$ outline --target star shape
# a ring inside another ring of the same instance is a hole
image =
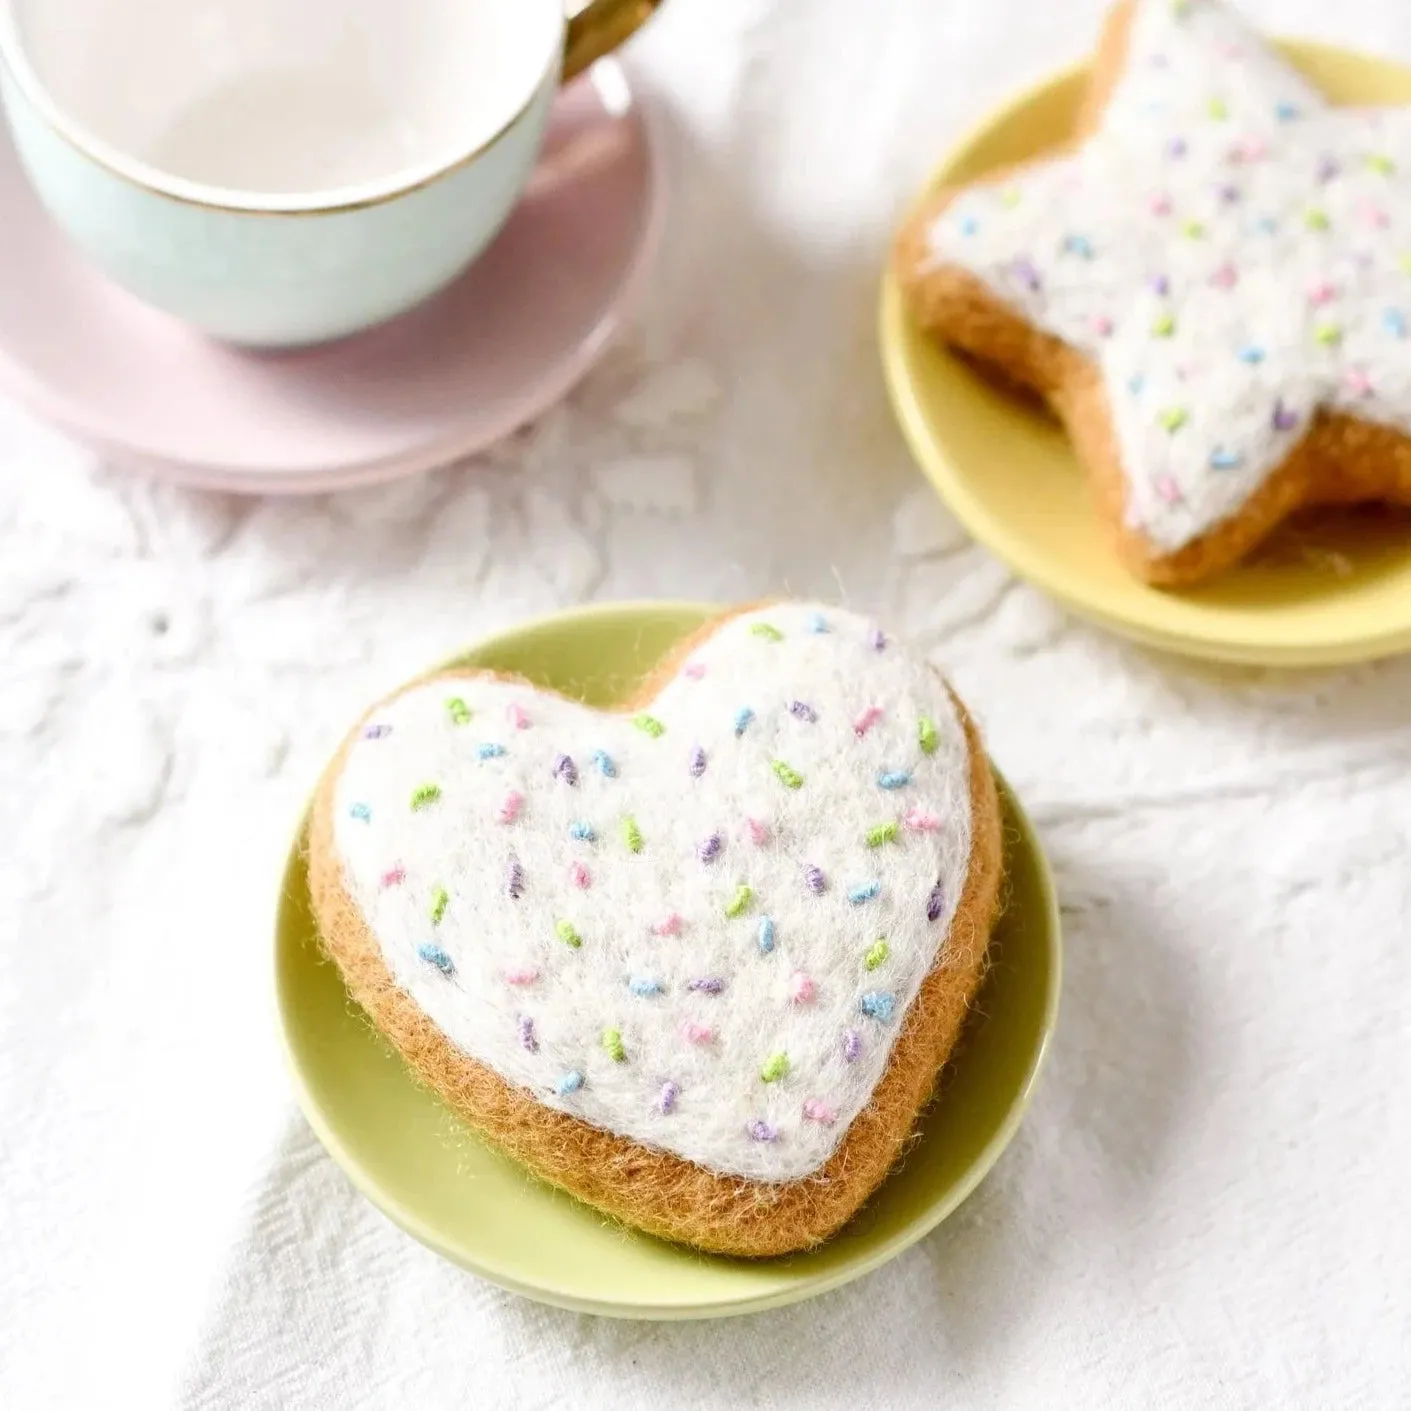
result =
[[[1153,584],[1189,585],[1231,565],[1302,504],[1411,500],[1411,108],[1336,108],[1220,0],[1124,0],[1109,14],[1074,143],[1060,154],[933,195],[903,227],[895,263],[910,310],[924,328],[1039,390],[1066,424],[1127,566]]]

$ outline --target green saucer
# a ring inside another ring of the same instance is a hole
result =
[[[301,1106],[314,1131],[356,1186],[395,1223],[446,1258],[514,1292],[569,1309],[623,1317],[674,1318],[721,1316],[778,1307],[837,1287],[883,1264],[927,1234],[972,1192],[1012,1137],[1028,1104],[1056,1018],[1060,979],[1059,914],[1049,871],[1035,835],[1011,793],[1004,787],[1007,904],[994,936],[994,963],[943,1097],[924,1117],[921,1140],[853,1222],[818,1251],[753,1262],[702,1254],[627,1230],[535,1178],[478,1139],[435,1097],[420,1088],[350,1000],[335,968],[321,957],[310,909],[302,836],[291,850],[280,897],[274,950],[283,1038]],[[472,648],[457,663],[514,672],[598,706],[623,698],[679,638],[719,611],[706,604],[654,603],[601,606],[544,619]]]

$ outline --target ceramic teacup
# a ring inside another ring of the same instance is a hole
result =
[[[112,0],[0,0],[0,91],[21,161],[47,210],[83,251],[129,292],[223,340],[259,347],[295,346],[334,338],[386,320],[436,293],[477,256],[503,224],[531,172],[557,87],[633,32],[660,0],[594,0],[567,20],[563,0]]]

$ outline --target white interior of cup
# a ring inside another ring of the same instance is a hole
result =
[[[420,182],[489,143],[525,106],[556,56],[563,32],[562,0],[122,0],[0,0],[2,54],[22,92],[68,137],[100,160],[149,186],[212,204],[274,209],[315,207],[373,198]]]

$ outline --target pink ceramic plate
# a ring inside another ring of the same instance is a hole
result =
[[[211,488],[256,493],[329,490],[428,470],[475,451],[510,432],[559,398],[584,374],[616,327],[654,246],[662,208],[662,183],[646,122],[620,68],[607,60],[558,98],[542,157],[524,197],[496,242],[459,281],[427,304],[380,328],[330,345],[295,352],[251,354],[219,345],[129,297],[81,260],[50,224],[24,178],[6,134],[0,136],[0,381],[42,415],[97,447],[113,462]]]

